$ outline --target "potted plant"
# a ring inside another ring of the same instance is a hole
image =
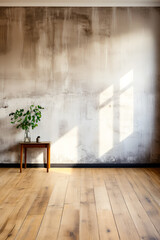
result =
[[[30,142],[31,140],[30,132],[30,128],[34,129],[34,128],[38,126],[38,123],[41,119],[42,113],[41,115],[41,110],[44,109],[44,108],[39,105],[36,106],[32,105],[26,110],[28,111],[24,111],[24,109],[20,109],[15,111],[15,112],[10,113],[9,115],[11,118],[11,124],[17,124],[16,129],[21,128],[26,131],[25,132],[24,141],[26,142]]]

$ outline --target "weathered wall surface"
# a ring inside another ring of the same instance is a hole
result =
[[[52,141],[52,153],[51,162],[60,163],[93,163],[97,162],[114,163],[142,163],[159,161],[160,151],[160,111],[159,107],[160,101],[160,8],[41,8],[0,8],[0,163],[19,162],[19,153],[18,142],[22,140],[24,135],[23,130],[17,130],[10,122],[8,114],[20,107],[25,108],[31,104],[39,104],[45,107],[41,123],[32,133],[32,140],[35,140],[36,136],[40,135],[43,141],[48,140]],[[43,151],[31,150],[28,156],[30,162],[43,162],[45,155]]]

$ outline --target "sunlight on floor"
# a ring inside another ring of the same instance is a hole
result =
[[[66,175],[71,175],[73,171],[73,168],[52,168],[49,170],[55,173],[58,173]]]

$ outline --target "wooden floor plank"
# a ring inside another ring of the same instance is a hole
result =
[[[160,239],[160,236],[155,228],[147,214],[139,200],[131,185],[124,174],[120,174],[116,176],[117,181],[122,193],[125,200],[127,206],[131,215],[138,232],[141,239],[153,239],[157,240]]]
[[[160,240],[160,169],[124,169],[110,168],[100,169],[80,168],[75,169],[68,168],[50,169],[50,173],[46,173],[46,169],[25,169],[21,175],[18,169],[9,169],[0,169],[0,240],[36,240],[41,240],[45,239],[50,240],[108,240],[136,240],[140,239],[147,240]]]
[[[16,188],[16,184],[10,182],[10,187],[8,184],[7,189],[7,194],[4,194],[3,198],[4,197],[5,197],[0,205],[0,229],[3,229],[3,231],[0,231],[0,239],[2,235],[6,235],[9,233],[11,224],[10,223],[10,216],[19,202],[22,197],[24,197],[24,193],[25,193],[24,189],[22,187],[18,188]],[[28,171],[26,171],[25,174],[21,175],[21,178],[19,178],[19,175],[15,181],[15,183],[19,181],[22,178],[27,176]],[[0,193],[3,194],[3,190],[4,189],[0,190]],[[16,176],[18,175],[16,174],[15,174]],[[5,226],[4,224],[5,222]],[[1,199],[2,201],[2,198]],[[3,237],[2,238],[3,240]]]
[[[118,233],[113,213],[111,207],[108,195],[102,173],[101,174],[102,171],[98,169],[94,169],[93,172],[93,176],[94,190],[95,198],[97,213],[99,229],[100,239],[103,240],[115,240],[119,239]]]
[[[26,195],[17,205],[13,210],[7,219],[7,223],[5,227],[1,233],[0,235],[0,239],[14,239],[18,232],[20,228],[23,223],[23,222],[27,215],[29,209],[32,203],[36,197],[36,194],[34,193],[31,195],[32,196],[24,194]]]
[[[64,207],[61,223],[60,229],[58,237],[58,240],[69,240],[74,239],[78,240],[79,238],[79,204],[75,203],[77,204],[65,204]]]
[[[159,191],[158,186],[155,186],[155,185],[151,178],[148,177],[150,176],[147,176],[145,172],[139,169],[134,169],[135,174],[135,178],[136,176],[142,183],[144,187],[145,188],[149,191],[152,196],[159,206],[160,206],[160,189]]]
[[[38,230],[42,220],[42,215],[28,215],[25,220],[22,227],[21,231],[20,231],[15,239],[18,240],[28,240],[28,239],[32,240],[36,239],[37,233],[37,228]]]
[[[93,184],[91,176],[89,176],[89,169],[85,169],[85,168],[81,170],[81,202],[95,203],[94,190]]]
[[[128,169],[129,170],[125,171],[126,173],[126,175],[137,196],[137,197],[141,203],[150,219],[159,233],[160,235],[160,208],[156,203],[150,194],[143,186],[139,181],[140,180],[136,178],[132,169]]]
[[[5,185],[8,180],[9,182],[9,175],[12,171],[13,173],[13,170],[8,168],[9,169],[1,168],[0,169],[0,188],[1,188]]]
[[[59,206],[49,205],[51,206],[48,206],[43,219],[40,229],[38,233],[37,240],[45,240],[43,239],[52,240],[56,240],[57,238],[60,226],[62,214],[63,212],[63,207]]]
[[[80,186],[81,186],[80,182],[80,178],[78,177],[72,177],[71,175],[68,185],[65,199],[65,204],[74,203],[80,203],[80,190],[81,190]]]
[[[51,194],[53,190],[52,174],[50,174],[44,173],[43,176],[40,181],[40,188],[36,197],[31,205],[31,206],[19,232],[18,233],[16,237],[16,240],[22,240],[20,239],[26,240],[31,239],[29,240],[34,240],[36,237],[38,233],[39,229],[49,201]]]
[[[97,240],[101,239],[99,237],[98,225],[98,221],[96,211],[95,203],[83,202],[81,202],[80,207],[80,217],[79,234],[79,239],[82,240],[82,239],[85,240],[91,239],[93,240]]]
[[[64,207],[61,221],[60,226],[59,234],[57,239],[59,240],[78,239],[79,239],[79,216],[80,210],[79,212],[80,206],[80,193],[79,195],[80,187],[80,183],[78,179],[77,180],[77,175],[73,174],[75,175],[72,178],[70,175],[69,180],[69,181],[67,185],[67,188],[65,197],[63,201],[64,203]],[[74,180],[75,177],[75,182]]]
[[[159,191],[160,181],[160,173],[156,172],[158,173],[155,172],[151,169],[144,169],[146,173],[152,180],[158,189]]]
[[[67,176],[61,176],[63,177],[59,177],[56,182],[54,187],[53,191],[49,200],[48,206],[54,205],[55,206],[63,207],[64,206],[64,202],[66,193],[67,185],[68,185],[68,181],[69,177]]]
[[[35,185],[38,191],[41,186],[41,180],[45,178],[45,176],[43,172],[43,176],[41,171],[34,171],[33,169],[33,176],[35,177],[31,188],[30,189],[26,189],[24,185],[22,186],[19,185],[18,189],[22,189],[21,191],[21,195],[17,195],[19,196],[16,198],[13,198],[13,203],[14,201],[16,205],[15,206],[7,217],[6,222],[7,220],[7,223],[0,235],[0,239],[9,239],[14,238],[17,234],[22,224],[28,213],[29,209],[30,209],[33,202],[37,195],[37,191],[35,191]],[[13,193],[17,191],[14,188]],[[27,177],[23,174],[24,177],[26,178]],[[28,177],[30,178],[30,174]]]
[[[83,169],[81,175],[81,185],[80,212],[79,234],[80,239],[88,240],[89,239],[95,240],[99,240],[99,235],[98,222],[96,209],[94,193],[93,181],[91,171],[88,169]]]
[[[8,176],[5,178],[9,177],[8,178],[8,181],[6,178],[6,180],[5,184],[2,186],[1,187],[0,203],[1,205],[6,198],[7,198],[10,193],[10,190],[11,188],[15,188],[18,183],[22,181],[20,180],[23,180],[24,174],[25,176],[28,175],[28,171],[30,170],[26,169],[28,170],[24,172],[22,176],[22,174],[18,174],[20,173],[15,169],[14,170],[16,171],[13,171],[13,170],[9,172]],[[13,193],[13,192],[11,193],[12,195]]]
[[[126,240],[130,239],[131,240],[139,240],[140,238],[137,232],[136,228],[132,219],[129,212],[123,197],[119,188],[118,184],[114,175],[109,175],[111,176],[106,175],[105,180],[106,178],[106,185],[113,212],[114,216],[117,226],[119,233],[120,239]]]
[[[68,182],[69,176],[64,176],[59,174],[56,176],[56,180],[54,186],[53,191],[50,197],[48,204],[40,229],[38,233],[37,239],[40,240],[46,239],[48,240],[53,239],[51,240],[56,240],[58,236],[63,211],[66,193]]]

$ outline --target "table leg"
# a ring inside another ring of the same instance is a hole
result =
[[[25,168],[26,168],[27,156],[27,148],[25,146]]]
[[[23,144],[21,144],[21,149],[20,162],[20,172],[22,172],[22,168],[23,156]]]
[[[50,164],[50,145],[47,145],[47,172],[49,172]]]

